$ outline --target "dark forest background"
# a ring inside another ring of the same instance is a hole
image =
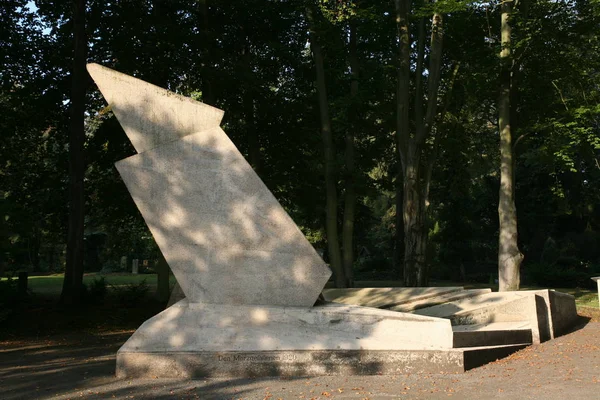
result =
[[[0,274],[9,275],[26,268],[30,273],[63,272],[68,263],[69,210],[73,211],[69,183],[78,164],[83,178],[84,241],[82,255],[84,271],[120,271],[122,257],[159,260],[159,251],[113,165],[135,151],[88,75],[80,73],[82,61],[98,63],[225,110],[223,128],[316,248],[345,275],[338,285],[350,285],[358,279],[403,279],[407,260],[401,203],[405,186],[398,146],[398,100],[404,92],[410,104],[406,125],[416,139],[421,125],[429,133],[421,142],[421,211],[425,280],[493,282],[498,278],[498,212],[500,173],[498,111],[503,65],[501,61],[501,6],[498,2],[357,0],[353,1],[195,0],[34,1],[4,0],[0,3]],[[510,111],[519,250],[525,255],[521,268],[521,282],[562,287],[594,284],[588,277],[600,274],[600,4],[596,1],[518,0],[511,12]],[[398,16],[408,6],[409,70],[403,87]],[[85,121],[79,137],[81,149],[73,148],[74,114],[79,106]],[[81,156],[79,164],[72,159],[74,150]]]

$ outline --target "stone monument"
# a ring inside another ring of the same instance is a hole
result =
[[[243,376],[397,372],[432,368],[417,360],[437,357],[441,363],[460,364],[460,356],[438,351],[451,346],[451,326],[448,320],[356,306],[336,304],[312,306],[332,273],[295,224],[220,127],[223,111],[96,64],[88,64],[87,68],[138,153],[115,164],[167,262],[181,286],[186,298],[145,322],[120,349],[117,355],[117,376]]]
[[[220,127],[223,111],[96,64],[88,64],[88,70],[138,153],[115,164],[167,262],[179,282],[185,298],[143,323],[117,353],[117,377],[273,376],[440,372],[458,372],[511,353],[531,343],[532,332],[546,331],[550,313],[562,308],[553,305],[557,294],[504,295],[486,294],[484,300],[450,304],[417,314],[350,304],[329,303],[313,305],[332,273],[289,216]],[[407,288],[381,290],[365,289],[377,297],[376,307],[396,308],[405,300],[414,303],[408,310],[432,301],[433,297],[457,300],[459,287],[449,291]],[[452,332],[455,322],[498,322],[502,318],[517,334],[510,343],[505,340],[506,333],[472,330]],[[565,309],[572,315],[575,301],[568,297]],[[523,315],[524,303],[533,316]],[[488,346],[482,349],[481,338]]]

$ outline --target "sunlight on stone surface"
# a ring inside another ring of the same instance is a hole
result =
[[[263,323],[268,321],[269,319],[269,315],[268,311],[264,309],[257,308],[251,311],[251,316],[253,320],[254,321],[258,323]]]
[[[180,347],[184,345],[185,343],[185,335],[179,334],[173,334],[169,339],[170,346],[171,345],[175,347]]]
[[[172,227],[181,227],[185,226],[185,218],[186,214],[184,210],[177,205],[166,211],[163,215],[163,222],[167,224],[167,226]]]

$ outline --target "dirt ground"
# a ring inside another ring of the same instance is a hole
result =
[[[158,379],[136,380],[119,380],[114,378],[115,352],[133,331],[107,331],[95,334],[85,333],[58,334],[48,337],[0,342],[0,398],[5,400],[22,399],[304,399],[445,399],[449,398],[468,399],[600,399],[600,317],[598,310],[590,309],[580,313],[587,316],[574,331],[555,340],[527,348],[507,358],[461,374],[440,374],[377,376],[317,377],[286,379],[211,379],[188,381]]]

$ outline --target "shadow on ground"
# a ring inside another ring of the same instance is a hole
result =
[[[273,378],[257,379],[220,379],[200,380],[150,379],[120,380],[115,378],[115,358],[117,350],[131,335],[133,331],[118,331],[99,334],[77,333],[57,335],[43,339],[12,340],[0,342],[0,386],[3,400],[29,399],[82,398],[148,398],[155,399],[192,398],[213,399],[247,397],[243,394],[248,390],[236,388],[271,380]],[[288,379],[288,381],[301,380],[306,378]]]

